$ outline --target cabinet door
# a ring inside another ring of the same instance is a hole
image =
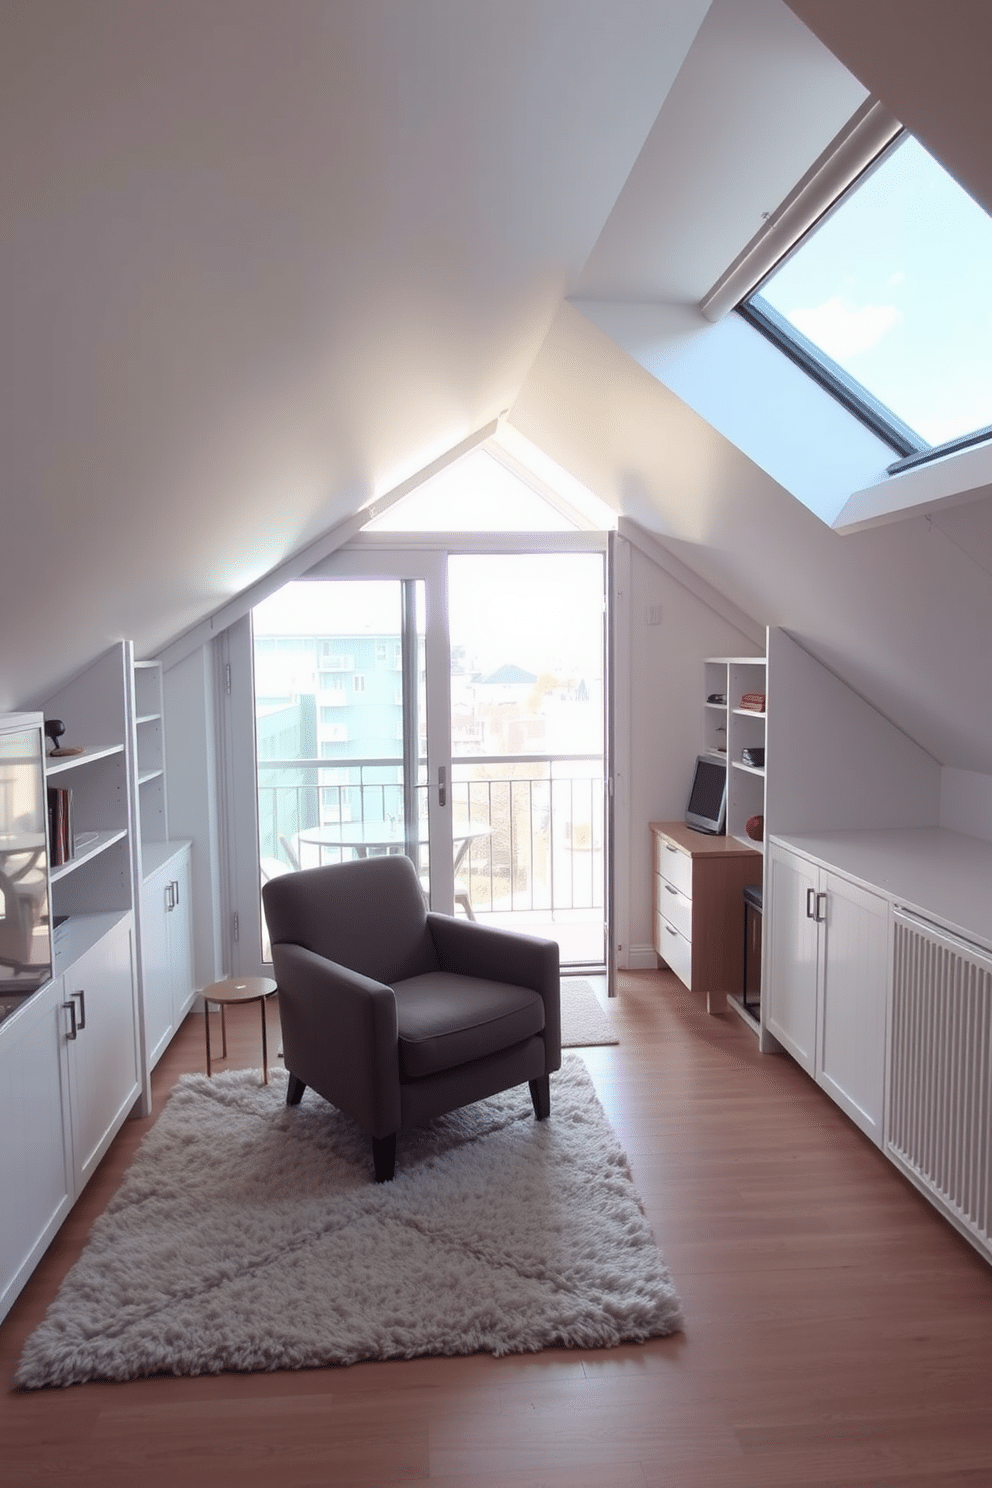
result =
[[[121,921],[69,969],[64,978],[66,999],[76,1005],[77,1034],[68,1044],[69,1083],[74,1165],[78,1190],[84,1186],[134,1102],[139,1090],[131,921],[130,917]]]
[[[814,1075],[816,1056],[818,958],[818,924],[808,911],[815,904],[819,871],[802,858],[774,844],[769,849],[769,888],[767,914],[768,987],[764,1015],[766,1027],[807,1072]]]
[[[191,911],[191,854],[188,846],[170,865],[170,880],[173,887],[167,918],[173,1017],[174,1027],[178,1027],[192,1003],[195,994],[193,963]]]
[[[168,933],[168,867],[158,871],[143,884],[141,894],[141,938],[145,1041],[149,1067],[153,1067],[169,1042],[174,1030],[173,994]]]
[[[885,900],[833,874],[824,873],[825,904],[821,935],[820,1029],[816,1079],[860,1128],[881,1146],[884,1099],[886,993],[889,963],[888,944],[888,906]]]
[[[3,1196],[3,1212],[0,1221],[0,1319],[4,1316],[71,1206],[73,1194],[67,1110],[64,1104],[64,1024],[62,983],[60,979],[39,990],[0,1029],[0,1192]]]

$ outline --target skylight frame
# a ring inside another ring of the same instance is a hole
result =
[[[742,318],[765,337],[873,433],[890,445],[900,458],[898,462],[927,458],[934,450],[915,431],[898,419],[888,407],[872,396],[868,390],[781,315],[754,290],[735,310]]]
[[[992,423],[961,433],[937,444],[931,444],[791,322],[763,297],[761,290],[794,255],[798,253],[821,228],[906,141],[916,138],[900,126],[858,174],[840,189],[824,209],[768,267],[733,308],[745,320],[863,424],[896,452],[898,458],[886,467],[886,474],[892,475],[967,448],[992,440]]]

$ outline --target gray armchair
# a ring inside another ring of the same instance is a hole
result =
[[[550,1114],[549,1076],[561,1063],[559,955],[557,943],[428,912],[413,862],[395,854],[284,874],[265,883],[262,893],[277,982],[285,1064],[290,1074],[287,1104],[297,1104],[308,1085],[370,1132],[376,1182],[393,1178],[397,1131],[528,1081],[537,1120]]]

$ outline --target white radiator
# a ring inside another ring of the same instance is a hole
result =
[[[986,1255],[992,1246],[992,957],[977,948],[901,910],[894,911],[894,971],[891,1052],[886,1148],[894,1160]]]

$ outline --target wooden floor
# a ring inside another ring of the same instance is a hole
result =
[[[685,1303],[685,1334],[644,1345],[595,1352],[557,1351],[508,1358],[428,1359],[301,1373],[150,1380],[24,1394],[10,1385],[22,1342],[41,1316],[148,1124],[130,1121],[0,1330],[0,1485],[72,1488],[229,1488],[388,1485],[427,1481],[453,1488],[771,1488],[992,1484],[992,1270],[786,1057],[760,1057],[753,1035],[736,1016],[712,1020],[669,973],[624,974],[613,1009],[622,1043],[581,1052],[627,1151],[655,1233]],[[156,1073],[156,1110],[180,1072],[204,1067],[202,1018],[187,1021]],[[258,1064],[258,1009],[229,1010],[231,1064]]]

